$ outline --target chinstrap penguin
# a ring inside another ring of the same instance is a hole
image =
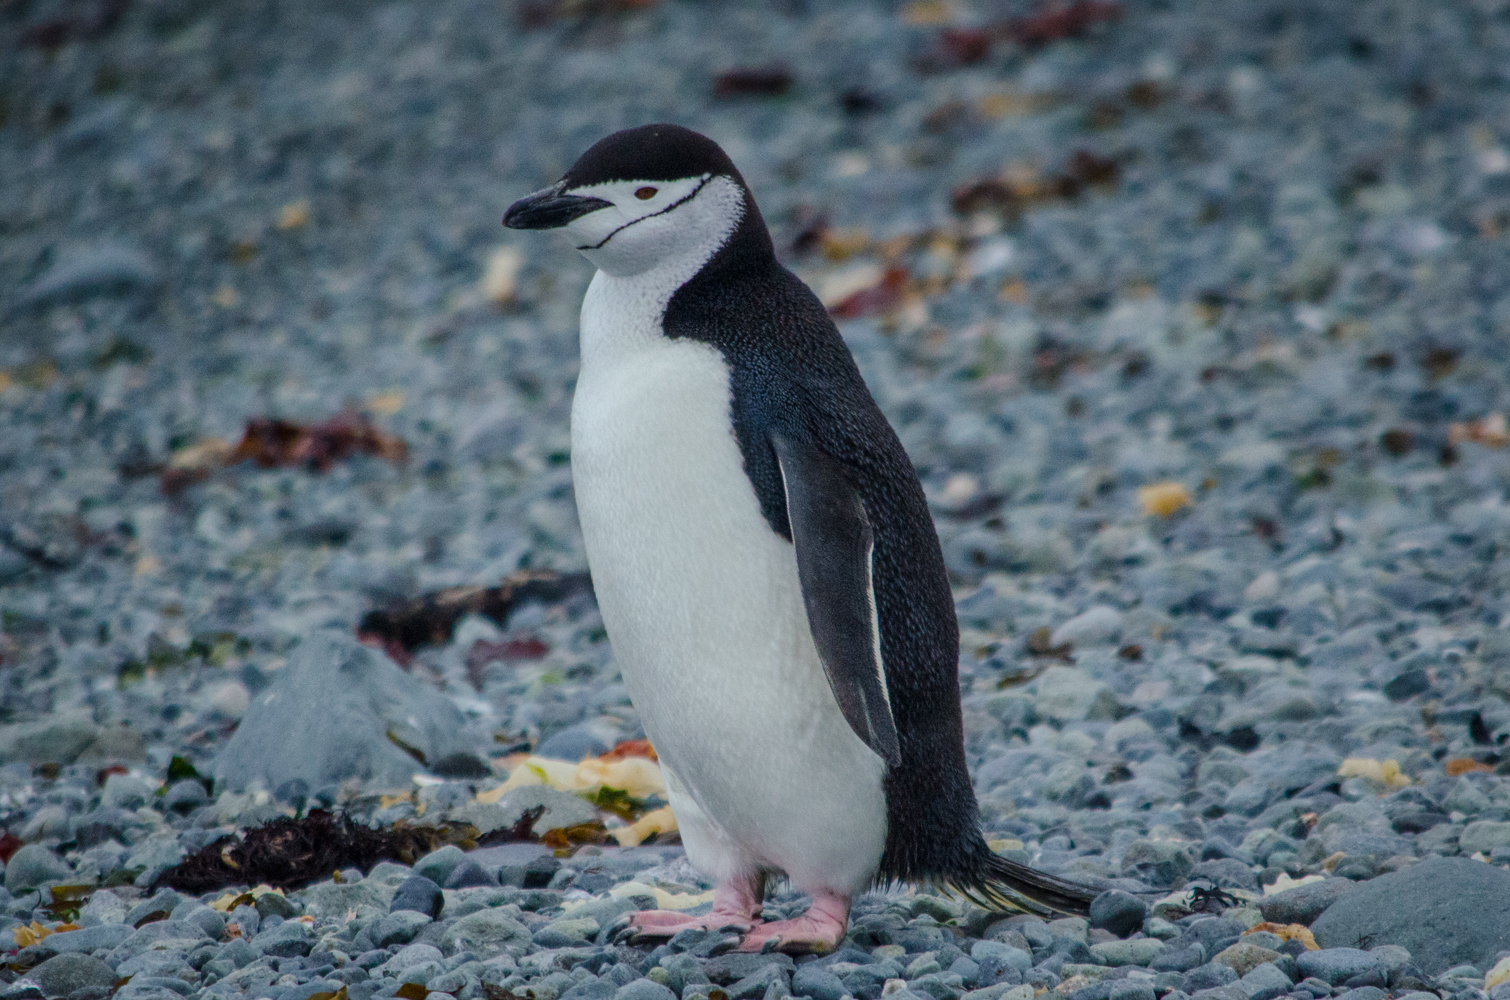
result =
[[[1083,914],[1092,892],[993,854],[983,839],[963,746],[956,617],[942,554],[918,477],[819,299],[779,262],[753,197],[730,159],[712,140],[679,126],[650,125],[611,134],[583,154],[558,183],[512,204],[503,223],[515,229],[561,229],[597,269],[581,307],[581,363],[571,415],[571,464],[586,552],[602,616],[626,685],[658,755],[688,858],[716,880],[713,912],[696,918],[665,910],[633,913],[625,929],[636,938],[668,937],[687,927],[734,928],[744,950],[829,951],[843,939],[852,898],[879,881],[946,884],[993,908]],[[806,915],[790,920],[759,920],[766,877],[783,876],[814,900]]]

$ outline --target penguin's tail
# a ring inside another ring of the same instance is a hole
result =
[[[993,911],[1020,912],[1052,917],[1065,916],[1086,916],[1097,891],[1087,886],[1050,875],[986,850],[981,863],[970,876],[949,879],[951,887],[978,905]]]

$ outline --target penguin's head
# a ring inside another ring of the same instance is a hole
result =
[[[758,210],[734,164],[716,143],[694,131],[671,124],[653,124],[621,131],[605,137],[583,154],[557,184],[520,199],[508,208],[502,224],[513,229],[564,229],[575,247],[601,270],[621,278],[643,273],[663,264],[685,260],[699,266],[716,252],[745,221],[759,222]]]

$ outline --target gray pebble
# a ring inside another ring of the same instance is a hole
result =
[[[486,870],[473,859],[465,859],[456,866],[446,878],[445,887],[449,889],[454,889],[483,886],[493,886],[499,884],[496,876]]]
[[[79,990],[93,987],[112,988],[117,978],[116,972],[102,961],[89,955],[77,954],[59,954],[30,970],[26,977],[37,983],[48,998],[67,996]]]
[[[1139,898],[1123,891],[1113,889],[1100,894],[1093,900],[1090,910],[1090,926],[1106,930],[1119,937],[1125,937],[1142,927],[1147,913],[1147,905]]]
[[[261,954],[282,958],[307,955],[310,951],[313,942],[307,925],[298,921],[286,920],[272,927],[265,926],[252,941],[253,947]]]
[[[772,986],[790,993],[790,972],[777,963],[770,963],[727,986],[725,991],[731,1000],[761,1000]]]
[[[155,267],[145,254],[135,247],[117,242],[62,247],[51,267],[22,292],[21,301],[32,306],[64,302],[101,294],[117,294],[154,286],[158,280]]]
[[[439,917],[445,904],[441,888],[433,880],[421,875],[414,875],[404,880],[398,887],[393,896],[389,911],[395,913],[401,910],[414,911],[435,919]]]
[[[1336,986],[1353,977],[1377,968],[1377,959],[1368,952],[1354,948],[1325,948],[1318,951],[1304,952],[1296,958],[1297,967],[1303,976],[1316,978]]]
[[[17,850],[6,864],[4,872],[6,890],[13,894],[22,893],[47,883],[65,881],[73,876],[72,868],[54,853],[41,844],[28,844]]]
[[[617,994],[617,987],[611,982],[596,978],[589,978],[570,988],[562,994],[560,1000],[610,1000]]]
[[[1259,903],[1259,908],[1266,921],[1284,924],[1295,923],[1310,925],[1329,907],[1356,887],[1356,883],[1345,879],[1330,878],[1321,882],[1309,884],[1264,897]]]
[[[1193,995],[1201,991],[1234,983],[1240,978],[1230,966],[1213,962],[1198,966],[1185,973],[1184,988]]]
[[[675,994],[665,986],[647,979],[639,979],[618,988],[614,995],[614,1000],[675,1000]],[[814,1000],[828,1000],[827,996],[822,998],[813,993]]]
[[[385,948],[395,944],[406,944],[412,941],[421,930],[433,921],[429,915],[413,910],[405,909],[392,912],[383,918],[371,932],[373,942],[380,948]]]
[[[437,885],[444,885],[451,872],[466,859],[466,853],[459,847],[449,844],[425,856],[416,861],[413,870],[415,876],[427,879]]]
[[[846,987],[838,977],[823,969],[801,966],[795,972],[792,979],[792,988],[794,995],[811,997],[815,1000],[840,1000],[846,993]]]

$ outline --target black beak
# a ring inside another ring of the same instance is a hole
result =
[[[564,183],[535,192],[517,201],[509,207],[502,221],[504,226],[515,229],[544,229],[559,228],[585,215],[603,208],[610,207],[612,203],[602,199],[572,195],[562,193]]]

